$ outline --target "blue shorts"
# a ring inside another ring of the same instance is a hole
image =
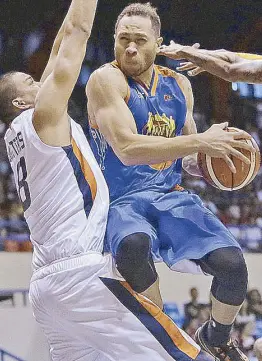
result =
[[[172,269],[177,262],[187,260],[198,260],[208,253],[216,249],[233,246],[240,248],[238,243],[233,236],[214,214],[204,206],[202,201],[198,196],[187,191],[173,191],[169,193],[162,193],[154,191],[143,191],[123,196],[112,202],[110,207],[106,237],[105,250],[111,252],[115,256],[118,247],[123,238],[131,234],[140,232],[145,233],[151,238],[152,246],[152,252],[155,260],[163,261]]]

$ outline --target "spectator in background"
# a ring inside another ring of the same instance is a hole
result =
[[[254,337],[253,336],[255,329],[255,321],[251,322],[246,323],[248,324],[243,324],[241,328],[240,329],[238,340],[239,340],[239,345],[241,349],[248,357],[249,358],[251,358],[253,354],[253,349],[255,341]]]
[[[247,309],[250,314],[254,314],[256,317],[256,319],[262,320],[262,300],[260,292],[256,289],[251,289],[247,294],[247,299],[248,305]]]
[[[244,204],[241,208],[241,211],[240,224],[249,224],[250,222],[250,218],[252,214],[252,210],[249,204],[248,203]]]
[[[198,291],[196,287],[190,289],[191,302],[185,304],[184,307],[185,320],[184,323],[183,328],[186,330],[190,323],[193,319],[197,319],[199,316],[200,311],[201,307],[201,304],[199,304],[198,299]]]
[[[5,203],[0,203],[0,251],[3,251],[4,249],[4,241],[5,237],[7,234],[7,208]]]
[[[235,322],[235,328],[236,330],[240,330],[244,326],[249,323],[254,323],[256,320],[256,316],[252,313],[250,313],[250,311],[248,307],[248,303],[247,300],[245,300],[238,315],[237,316]]]
[[[245,238],[248,251],[255,252],[259,252],[260,250],[261,242],[261,238],[262,234],[261,233],[261,229],[257,224],[257,217],[252,215],[250,218],[249,224],[246,228],[245,226]]]
[[[188,303],[184,305],[184,311],[185,317],[184,321],[183,328],[190,336],[194,338],[195,333],[198,328],[205,322],[210,318],[210,308],[211,310],[210,304],[202,304],[198,302],[198,292],[197,288],[191,288],[190,290],[191,302]],[[201,359],[202,361],[202,356]]]

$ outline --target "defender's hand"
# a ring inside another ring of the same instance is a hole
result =
[[[182,62],[179,67],[176,68],[177,70],[182,72],[183,71],[187,71],[187,74],[192,77],[193,76],[195,76],[205,71],[204,69],[198,66],[191,62]]]
[[[183,45],[176,43],[172,40],[171,40],[169,45],[162,45],[159,50],[158,55],[162,55],[175,60],[183,59],[183,55],[182,57],[180,51],[185,47]],[[196,43],[192,45],[193,48],[197,48],[197,50],[200,46],[200,44],[198,43]]]

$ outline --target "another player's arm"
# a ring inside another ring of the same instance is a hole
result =
[[[234,154],[245,162],[249,161],[231,145],[240,147],[240,143],[236,139],[243,136],[243,131],[238,134],[234,133],[235,137],[230,133],[222,131],[223,125],[216,125],[212,127],[207,132],[200,134],[183,135],[175,138],[166,138],[159,136],[149,136],[137,134],[136,125],[133,116],[124,100],[128,93],[128,85],[122,73],[117,69],[105,67],[98,70],[92,74],[86,88],[89,107],[96,122],[101,132],[123,164],[127,165],[150,164],[159,163],[184,157],[201,151],[210,155],[223,158],[228,162],[230,167],[234,169],[232,162],[228,154]]]
[[[187,59],[199,68],[219,77],[227,81],[233,82],[237,81],[253,83],[262,83],[262,61],[258,55],[239,53],[239,54],[224,50],[220,51],[211,51],[203,49],[198,49],[191,46],[182,46],[173,42],[168,46],[163,48],[160,54],[176,59]],[[191,71],[192,75],[198,74],[201,70],[197,69]],[[188,70],[188,69],[181,67],[180,70]]]
[[[195,121],[193,115],[194,102],[194,98],[192,88],[189,80],[183,75],[177,74],[177,80],[184,95],[185,96],[187,109],[185,124],[183,128],[183,135],[197,134],[197,129]],[[197,153],[194,153],[183,158],[183,169],[190,174],[196,176],[202,176],[198,166],[197,161]]]
[[[231,57],[227,60],[218,57],[218,54],[213,54],[207,51],[203,52],[199,51],[191,47],[183,47],[180,52],[180,55],[196,64],[198,66],[212,74],[217,76],[225,80],[232,82],[240,81],[241,82],[258,83],[262,83],[262,60],[252,60],[244,59],[239,56],[238,57],[236,53],[232,62],[232,53],[228,52]]]
[[[47,78],[42,85],[37,97],[34,114],[33,122],[36,130],[43,141],[48,144],[55,145],[64,145],[70,143],[70,129],[67,112],[68,101],[79,75],[83,59],[85,55],[87,42],[90,35],[97,5],[97,0],[72,0],[70,14],[64,28],[64,34],[52,73]]]

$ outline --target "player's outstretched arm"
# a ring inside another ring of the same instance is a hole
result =
[[[163,162],[180,158],[196,153],[200,151],[208,154],[211,156],[223,158],[229,165],[232,169],[234,167],[228,155],[233,154],[237,157],[245,162],[249,162],[244,156],[232,147],[241,147],[243,143],[238,141],[242,137],[251,137],[243,132],[228,133],[222,130],[225,125],[217,125],[207,132],[200,134],[185,135],[174,138],[166,138],[159,136],[149,136],[137,134],[137,130],[133,116],[125,102],[125,98],[128,94],[128,85],[122,73],[117,69],[109,67],[105,67],[98,70],[92,74],[86,88],[88,101],[88,112],[93,124],[92,118],[94,119],[105,138],[121,161],[126,165],[151,164]],[[251,151],[252,147],[245,146]]]
[[[67,109],[68,101],[77,80],[85,54],[86,50],[87,41],[90,36],[96,9],[97,4],[97,0],[72,0],[70,14],[64,26],[64,34],[55,63],[53,71],[47,78],[42,85],[37,97],[36,102],[33,122],[36,130],[42,140],[48,144],[57,145],[63,145],[68,144],[69,134],[69,124],[67,116]],[[63,129],[67,131],[65,137],[60,133]]]
[[[199,49],[189,46],[184,46],[171,42],[169,46],[162,47],[160,54],[175,59],[186,59],[193,63],[193,65],[198,67],[198,69],[191,70],[190,75],[195,75],[200,72],[200,68],[225,80],[233,82],[238,81],[253,83],[262,83],[262,60],[250,60],[251,57],[244,58],[244,56],[240,56],[235,53],[226,50],[220,51],[210,51],[203,49]],[[180,70],[189,70],[189,66],[186,68],[180,68]]]

